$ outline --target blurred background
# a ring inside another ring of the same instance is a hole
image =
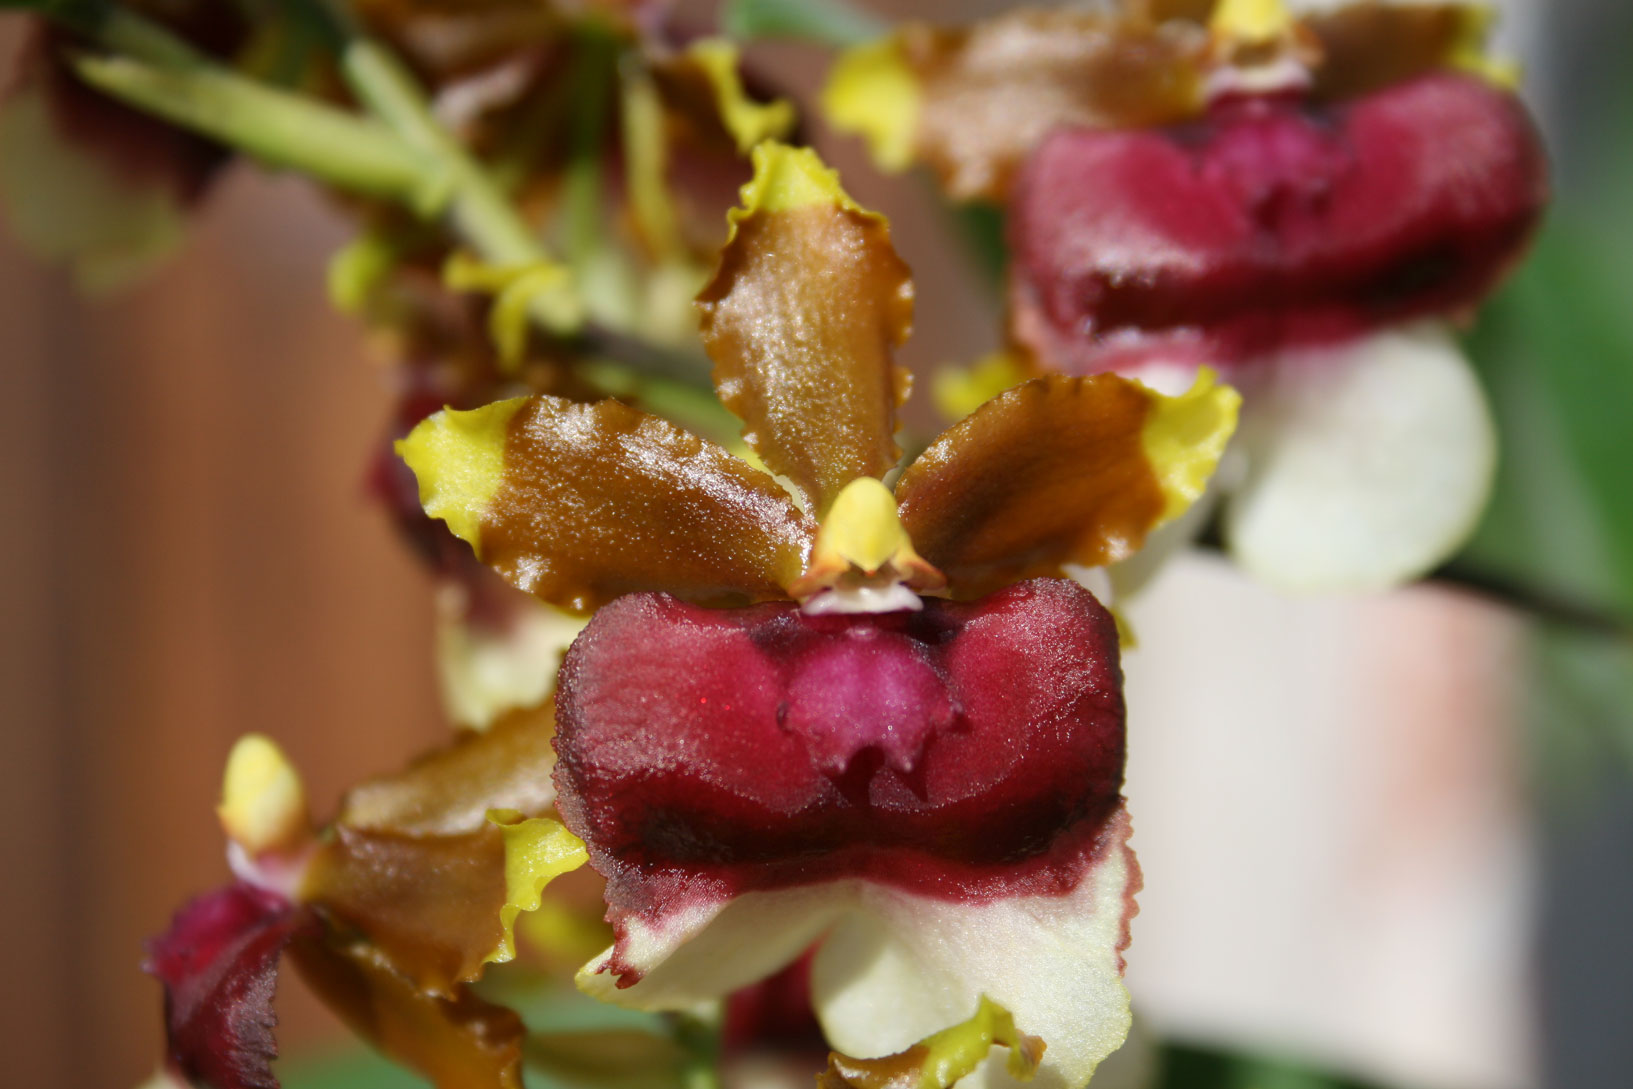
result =
[[[1147,882],[1129,964],[1144,1062],[1169,1084],[1253,1089],[1369,1085],[1455,1089],[1617,1089],[1631,1082],[1633,1035],[1633,646],[1612,618],[1633,615],[1633,71],[1633,8],[1623,0],[1513,0],[1501,41],[1528,69],[1527,91],[1555,158],[1558,199],[1533,256],[1469,335],[1502,424],[1504,459],[1496,502],[1452,580],[1367,600],[1283,600],[1203,557],[1174,569],[1133,616],[1143,644],[1130,661],[1131,806]],[[240,166],[210,198],[182,253],[135,290],[89,301],[0,232],[0,323],[6,390],[0,414],[0,663],[5,965],[0,1034],[10,1084],[46,1089],[134,1086],[154,1068],[161,1046],[158,985],[138,972],[142,941],[186,898],[227,875],[212,809],[230,742],[251,729],[276,736],[303,771],[320,814],[358,777],[392,768],[447,734],[432,687],[430,586],[362,492],[363,470],[387,410],[378,368],[359,329],[326,305],[324,263],[347,237],[340,217],[302,183]],[[918,281],[921,319],[906,358],[916,371],[977,356],[997,340],[997,296],[923,179],[884,179],[818,122],[811,131],[862,203],[887,210]],[[339,1027],[291,983],[280,1000],[286,1051],[297,1056],[335,1046]],[[814,87],[825,66],[820,50],[776,45],[762,55],[797,86]],[[907,0],[869,5],[890,16],[963,19],[1003,4]],[[14,50],[20,26],[0,20],[0,54]]]

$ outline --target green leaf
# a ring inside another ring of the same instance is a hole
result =
[[[1162,1047],[1160,1055],[1160,1074],[1151,1089],[1382,1089],[1377,1084],[1280,1055],[1228,1051],[1209,1047],[1169,1043]]]
[[[1633,119],[1633,96],[1624,96],[1619,109],[1611,104],[1595,118],[1598,133],[1583,131],[1579,145],[1596,149],[1596,157],[1578,165],[1575,186],[1565,191],[1527,263],[1486,309],[1470,341],[1471,354],[1491,390],[1504,450],[1492,508],[1467,553],[1468,560],[1521,581],[1633,616],[1633,430],[1627,423],[1633,400],[1633,309],[1626,304],[1626,285],[1633,276],[1633,223],[1624,196],[1633,183],[1633,157],[1619,138]],[[1528,723],[1543,793],[1555,806],[1575,804],[1613,770],[1633,768],[1633,647],[1627,640],[1549,625],[1533,633]]]
[[[884,21],[841,0],[726,0],[721,11],[720,21],[723,33],[740,40],[767,39],[793,39],[834,47],[850,46],[879,37],[889,28]]]
[[[395,1065],[378,1054],[360,1047],[342,1050],[292,1057],[278,1063],[279,1077],[283,1089],[422,1089],[429,1084],[412,1073]]]

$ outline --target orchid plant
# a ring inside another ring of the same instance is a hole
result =
[[[726,41],[684,26],[657,0],[229,4],[16,0],[38,19],[23,78],[0,110],[0,191],[37,246],[91,284],[122,280],[155,260],[229,152],[303,174],[338,196],[358,231],[330,268],[333,299],[369,324],[393,361],[394,410],[371,490],[428,566],[445,602],[441,666],[457,741],[351,790],[328,822],[312,820],[300,777],[270,738],[245,737],[228,758],[220,813],[233,881],[187,904],[151,946],[148,967],[164,986],[167,1051],[156,1085],[274,1087],[272,993],[284,960],[372,1046],[444,1089],[518,1086],[576,1031],[537,1013],[540,995],[634,1010],[658,1046],[627,1061],[695,1085],[745,1081],[740,1056],[776,1052],[825,1087],[1081,1086],[1129,1034],[1123,960],[1141,881],[1121,791],[1127,724],[1120,661],[1129,633],[1096,593],[1196,533],[1223,491],[1227,545],[1256,574],[1300,588],[1387,586],[1425,571],[1456,545],[1483,501],[1494,441],[1478,391],[1443,325],[1479,302],[1520,254],[1545,200],[1544,157],[1505,77],[1476,48],[1477,17],[1459,5],[1361,5],[1299,20],[1267,2],[1151,0],[1112,12],[1018,11],[967,29],[905,28],[840,58],[824,102],[835,125],[864,133],[883,168],[929,162],[951,196],[1006,202],[1013,253],[1008,353],[974,373],[979,403],[931,440],[900,434],[911,378],[896,362],[918,300],[885,218],[860,207],[800,135],[794,107]],[[772,1030],[778,1003],[792,1010],[794,1035]]]

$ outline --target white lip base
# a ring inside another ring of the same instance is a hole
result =
[[[922,598],[902,583],[892,583],[887,586],[864,586],[828,589],[814,596],[801,605],[801,611],[807,615],[878,613],[921,610],[923,606]]]

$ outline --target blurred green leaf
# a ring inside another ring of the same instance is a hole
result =
[[[1383,1089],[1378,1084],[1288,1058],[1264,1054],[1230,1051],[1195,1045],[1167,1043],[1160,1050],[1160,1073],[1152,1089]]]
[[[1633,315],[1626,303],[1627,260],[1621,252],[1604,254],[1590,235],[1562,217],[1546,229],[1533,255],[1489,310],[1472,340],[1472,349],[1491,385],[1506,450],[1493,509],[1474,548],[1526,574],[1619,603],[1625,611],[1633,611],[1633,431]]]
[[[428,1083],[371,1051],[358,1047],[340,1051],[295,1057],[279,1063],[279,1079],[284,1089],[423,1089]]]
[[[1626,616],[1633,616],[1633,342],[1633,308],[1628,305],[1627,285],[1633,278],[1633,213],[1625,198],[1633,183],[1633,155],[1619,137],[1633,121],[1633,95],[1590,120],[1578,143],[1596,156],[1575,163],[1575,185],[1565,188],[1530,257],[1485,311],[1469,345],[1492,394],[1504,454],[1492,507],[1465,558],[1473,564]],[[1529,719],[1539,783],[1555,806],[1583,796],[1612,771],[1633,768],[1633,642],[1550,624],[1534,631]]]
[[[841,0],[726,0],[721,9],[720,21],[723,33],[740,40],[779,38],[801,40],[834,47],[853,45],[879,37],[887,28],[887,24],[878,17]]]

